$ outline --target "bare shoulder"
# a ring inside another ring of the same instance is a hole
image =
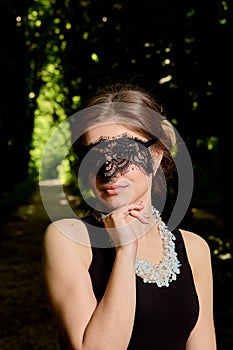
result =
[[[70,256],[78,256],[88,264],[91,260],[91,254],[90,241],[87,229],[84,223],[80,219],[66,218],[51,222],[45,230],[43,242],[44,255],[54,256],[62,253],[65,259],[65,255]]]
[[[46,228],[45,235],[48,236],[48,235],[61,234],[62,236],[67,238],[76,243],[86,246],[90,246],[90,242],[88,233],[87,229],[85,225],[80,219],[66,218],[65,219],[61,219],[53,222]]]
[[[194,250],[199,249],[206,251],[209,251],[209,246],[207,242],[204,238],[197,234],[193,232],[181,229],[180,228],[180,232],[181,232],[187,248],[190,248]]]
[[[186,230],[180,229],[180,231],[184,240],[185,245],[187,253],[190,263],[193,269],[196,266],[200,266],[200,265],[205,263],[210,260],[210,250],[209,246],[207,242],[204,238],[197,234]]]

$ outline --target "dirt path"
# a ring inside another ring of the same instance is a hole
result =
[[[58,348],[56,329],[47,303],[42,281],[41,268],[41,246],[44,229],[50,221],[42,204],[39,189],[28,199],[28,204],[20,206],[14,214],[11,220],[5,227],[0,242],[0,350],[57,350]]]

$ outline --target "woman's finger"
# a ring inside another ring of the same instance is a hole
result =
[[[135,209],[129,211],[129,215],[133,217],[138,219],[141,222],[147,224],[145,223],[149,223],[149,215],[147,215],[147,213],[141,211],[133,210]]]

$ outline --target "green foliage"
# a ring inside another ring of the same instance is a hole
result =
[[[51,77],[49,81],[41,88],[37,102],[38,104],[35,113],[34,127],[32,141],[32,147],[30,153],[31,154],[30,171],[32,172],[35,166],[38,173],[39,173],[42,158],[45,147],[51,136],[53,132],[57,127],[66,117],[64,111],[61,106],[57,101],[64,96],[59,91],[59,85],[52,79],[56,80],[56,77]],[[61,159],[64,155],[61,156],[62,151],[61,147],[64,141],[61,139],[62,135],[59,136],[61,137],[57,140],[57,144],[53,144],[53,148],[48,150],[50,158],[47,157],[48,171],[53,178],[58,177],[57,168]],[[67,133],[67,130],[63,130],[64,133]],[[47,176],[44,173],[42,177]],[[51,167],[53,171],[51,174]]]
[[[61,60],[61,56],[65,49],[67,43],[62,32],[70,29],[69,21],[65,20],[64,28],[62,24],[61,12],[53,7],[57,1],[47,1],[35,1],[28,11],[27,28],[26,32],[28,49],[33,52],[37,52],[43,48],[43,59],[39,62],[35,60],[35,55],[31,55],[31,63],[32,73],[37,66],[36,79],[40,81],[39,89],[36,95],[33,91],[33,85],[30,95],[34,98],[37,94],[36,107],[34,113],[34,126],[30,154],[31,158],[29,164],[29,174],[45,179],[50,177],[56,178],[60,175],[65,183],[70,181],[69,161],[65,160],[66,156],[63,151],[66,142],[69,135],[69,129],[67,125],[57,138],[46,152],[46,157],[47,171],[45,165],[41,171],[41,163],[45,148],[52,135],[60,123],[64,121],[67,117],[65,109],[69,89],[64,84],[64,71]],[[77,109],[80,102],[80,96],[73,95],[71,109]],[[43,28],[47,18],[50,19],[49,29],[46,31],[47,39],[43,44]],[[60,174],[61,167],[64,171]]]

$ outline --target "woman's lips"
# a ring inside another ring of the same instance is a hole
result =
[[[126,185],[108,185],[104,187],[104,191],[109,195],[117,195],[123,191],[126,187],[129,187]]]

